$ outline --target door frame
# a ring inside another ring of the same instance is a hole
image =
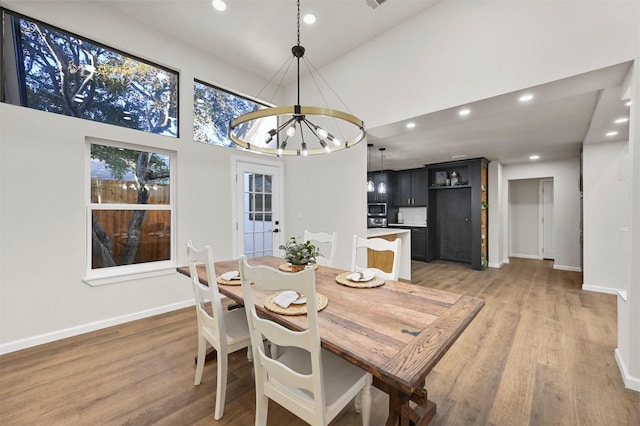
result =
[[[555,188],[552,194],[553,202],[554,202],[551,219],[551,224],[547,225],[548,219],[545,222],[545,204],[544,187],[545,183],[550,183],[554,189],[554,178],[541,178],[539,181],[539,229],[539,239],[538,250],[540,259],[548,259],[555,260],[555,251],[553,248],[545,247],[545,238],[544,237],[545,229],[549,226],[553,241],[553,226],[555,207],[555,196],[554,198]],[[546,253],[544,252],[544,248],[548,249]]]
[[[285,222],[284,205],[284,163],[276,161],[242,157],[237,155],[232,155],[230,163],[232,200],[231,205],[231,214],[232,232],[233,236],[232,241],[232,251],[234,258],[239,258],[242,254],[238,243],[239,223],[238,211],[240,210],[238,203],[238,186],[242,183],[237,181],[237,172],[239,164],[247,165],[274,167],[278,169],[279,175],[278,184],[274,189],[279,192],[279,197],[278,208],[280,213],[279,226],[280,231],[274,239],[274,244],[277,240],[277,245],[283,244],[284,226]]]

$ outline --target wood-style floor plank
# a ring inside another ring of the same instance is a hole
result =
[[[640,394],[624,388],[614,357],[617,327],[615,296],[581,291],[580,273],[554,270],[550,261],[514,259],[501,269],[473,271],[467,265],[445,262],[412,262],[415,284],[484,298],[486,306],[426,379],[429,399],[437,403],[437,413],[431,424],[436,426],[453,425],[635,425],[640,425]],[[254,420],[255,401],[251,366],[243,350],[230,356],[226,412],[219,422],[214,421],[216,371],[215,360],[206,365],[201,386],[194,386],[196,342],[196,322],[194,308],[189,308],[0,356],[0,424],[5,425],[252,425]],[[297,426],[305,424],[278,405],[270,402],[268,424]],[[374,389],[372,426],[385,424],[388,402],[384,393]],[[360,425],[360,417],[349,406],[331,423],[335,426]]]

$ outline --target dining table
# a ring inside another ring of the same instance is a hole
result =
[[[387,280],[374,287],[352,287],[344,280],[345,270],[318,265],[315,275],[317,293],[327,296],[328,304],[318,313],[321,346],[372,374],[374,386],[389,395],[387,426],[427,425],[436,414],[436,404],[428,399],[425,378],[468,326],[484,305],[484,299],[430,288],[406,282]],[[254,300],[259,314],[293,330],[306,329],[306,315],[281,315],[265,308],[264,299],[270,295],[254,287]],[[286,260],[272,255],[247,259],[250,265],[264,265],[278,269],[286,269]],[[244,304],[240,283],[221,284],[218,280],[219,292],[240,304]],[[216,275],[239,270],[238,259],[215,262]],[[208,284],[204,267],[197,267],[200,282]],[[177,267],[178,272],[190,276],[189,267]]]

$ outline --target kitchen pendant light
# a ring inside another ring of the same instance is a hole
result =
[[[304,106],[300,105],[300,59],[304,57],[305,49],[300,43],[300,0],[297,0],[297,44],[290,49],[293,55],[289,62],[295,59],[297,63],[297,101],[295,105],[260,109],[245,114],[231,120],[229,128],[229,137],[237,145],[249,151],[278,156],[306,156],[310,154],[318,154],[329,153],[351,147],[364,139],[366,132],[363,121],[351,114],[326,107]],[[326,98],[321,91],[313,74],[312,69],[319,75],[317,70],[305,57],[305,63],[318,90],[322,99],[326,102]],[[288,69],[285,64],[278,70]],[[341,98],[329,87],[337,98]],[[313,143],[315,148],[307,145]],[[319,76],[325,84],[326,80]],[[307,136],[305,141],[305,131]]]
[[[374,192],[375,190],[375,185],[371,176],[369,176],[367,182],[367,192]],[[367,144],[368,149],[367,152],[367,172],[369,169],[370,150],[373,146],[373,144],[368,143],[370,144]]]
[[[384,178],[383,167],[383,161],[384,151],[387,149],[383,147],[378,149],[381,153],[381,161],[380,178],[380,182],[378,186],[378,193],[382,194],[387,192],[386,191],[386,185],[383,179]]]

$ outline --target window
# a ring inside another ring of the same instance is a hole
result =
[[[90,198],[88,212],[88,241],[89,253],[88,278],[100,278],[172,267],[174,245],[172,171],[173,153],[139,150],[122,146],[90,143]]]
[[[178,137],[178,73],[123,53],[87,39],[2,9],[4,27],[2,43],[3,61],[2,101],[31,108],[154,133]]]
[[[236,94],[223,90],[199,81],[194,80],[194,141],[234,148],[241,148],[236,146],[228,136],[229,124],[231,120],[241,115],[267,107],[267,106]],[[256,145],[264,144],[264,137],[270,129],[277,128],[275,116],[272,121],[262,120],[263,127],[255,125],[255,120],[245,123],[241,130],[243,138],[254,140]]]

